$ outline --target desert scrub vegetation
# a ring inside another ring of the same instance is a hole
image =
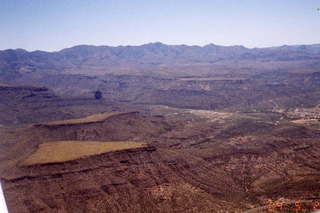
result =
[[[37,150],[24,160],[20,164],[20,166],[26,166],[39,164],[54,163],[64,162],[77,159],[109,152],[130,149],[145,147],[148,146],[144,143],[140,142],[131,142],[127,141],[121,142],[106,142],[84,141],[58,141],[56,142],[51,142],[40,144]]]
[[[99,122],[102,122],[109,118],[113,116],[122,114],[126,114],[127,113],[119,112],[116,112],[112,113],[106,113],[94,114],[83,118],[66,120],[56,121],[49,122],[36,124],[33,126],[54,126],[65,125],[84,124]]]
[[[241,212],[239,208],[235,205],[231,205],[214,198],[208,193],[198,188],[193,187],[186,183],[169,183],[164,185],[160,185],[151,189],[139,187],[134,187],[134,186],[122,189],[117,191],[117,194],[113,194],[105,197],[98,201],[92,202],[87,202],[83,207],[93,213],[168,213],[215,213],[219,212],[223,213],[232,212]],[[79,209],[70,209],[69,212],[79,212]]]

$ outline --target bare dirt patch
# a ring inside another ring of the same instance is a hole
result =
[[[54,126],[65,125],[84,124],[99,122],[102,122],[109,118],[113,116],[122,114],[126,114],[127,113],[115,112],[113,113],[103,113],[91,115],[83,118],[67,120],[58,121],[48,122],[44,123],[34,124],[34,126]]]
[[[232,115],[232,113],[228,112],[220,112],[208,110],[187,110],[187,112],[188,112],[195,115],[205,119],[207,119],[213,122],[223,122],[224,120]]]
[[[297,119],[299,120],[295,120],[291,121],[292,123],[299,124],[314,124],[319,123],[319,121],[315,119]]]

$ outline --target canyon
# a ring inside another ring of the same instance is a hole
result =
[[[319,98],[320,84],[318,59],[320,50],[319,45],[304,45],[254,49],[237,46],[227,47],[212,45],[202,47],[181,45],[175,46],[154,43],[140,46],[112,47],[79,46],[52,53],[38,51],[10,50],[0,51],[0,148],[0,167],[1,181],[9,212],[16,213],[43,212],[77,213],[81,212],[118,213],[217,212],[244,212],[267,205],[271,202],[306,200],[316,202],[320,199],[320,170],[319,165],[320,107]],[[95,91],[101,91],[102,99],[96,99],[94,95]]]

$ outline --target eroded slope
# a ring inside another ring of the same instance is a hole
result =
[[[115,151],[59,163],[27,166],[14,166],[14,159],[11,168],[6,169],[3,176],[4,188],[11,210],[16,212],[141,212],[237,212],[263,205],[269,199],[276,200],[282,198],[294,200],[309,199],[316,199],[320,197],[320,176],[318,162],[320,147],[318,139],[320,132],[318,128],[293,123],[286,113],[274,112],[223,112],[187,110],[155,106],[150,110],[155,114],[163,114],[159,116],[145,115],[138,113],[122,113],[97,123],[79,123],[70,125],[32,126],[23,136],[30,134],[24,146],[26,150],[37,146],[40,142],[70,140],[91,141],[118,141],[129,140],[147,142],[149,147]],[[19,158],[24,159],[33,152]]]

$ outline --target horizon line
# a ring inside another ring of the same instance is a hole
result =
[[[147,45],[158,44],[164,45],[167,46],[181,46],[196,47],[200,47],[202,48],[208,46],[230,47],[243,47],[247,49],[260,49],[273,48],[289,46],[307,46],[320,45],[320,41],[319,43],[311,43],[305,44],[307,43],[295,44],[287,44],[270,46],[254,47],[250,47],[243,45],[239,44],[229,45],[222,45],[213,43],[203,44],[205,45],[191,44],[171,44],[165,43],[158,41],[154,41],[156,42],[151,42],[133,45],[128,44],[114,45],[100,44],[102,45],[94,44],[79,44],[71,46],[56,50],[45,50],[37,49],[33,50],[22,48],[18,48],[20,47],[14,48],[0,49],[0,51],[17,50],[21,50],[32,53],[33,52],[46,52],[51,53],[60,52],[64,50],[82,46],[99,47],[109,47],[113,48],[124,47],[139,47]]]

